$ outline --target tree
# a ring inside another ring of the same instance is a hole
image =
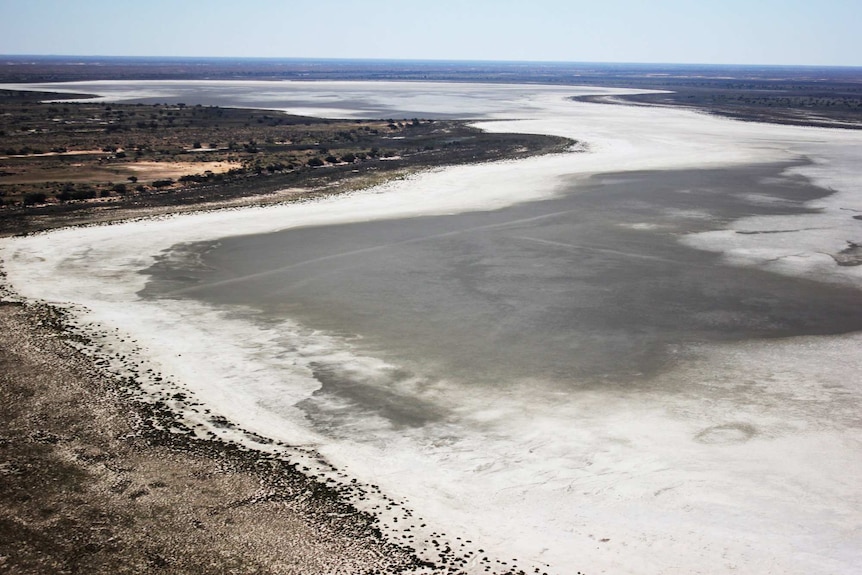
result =
[[[29,192],[24,195],[23,200],[24,205],[28,206],[45,203],[47,196],[44,192]]]
[[[95,190],[91,188],[88,187],[80,189],[77,189],[71,193],[71,200],[86,200],[95,198],[97,194]]]

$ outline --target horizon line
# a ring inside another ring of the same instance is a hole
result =
[[[174,61],[193,60],[226,61],[269,61],[320,62],[359,62],[472,64],[515,64],[526,65],[530,64],[549,65],[598,65],[643,66],[691,67],[744,68],[829,68],[862,69],[862,65],[834,64],[777,64],[678,62],[597,61],[543,60],[502,60],[480,59],[393,58],[371,57],[364,58],[352,57],[307,57],[285,56],[196,56],[184,55],[176,56],[154,55],[69,54],[46,54],[0,53],[0,58],[107,59],[139,59]]]

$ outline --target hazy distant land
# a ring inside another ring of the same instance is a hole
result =
[[[124,80],[187,80],[191,79],[272,80],[385,80],[523,83],[620,87],[668,91],[672,93],[627,97],[623,99],[650,104],[668,104],[695,107],[735,118],[821,126],[862,127],[862,67],[768,66],[531,62],[359,60],[307,59],[63,57],[27,56],[0,56],[0,83],[81,81],[105,79]]]

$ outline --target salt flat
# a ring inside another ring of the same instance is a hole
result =
[[[487,130],[545,133],[578,139],[577,153],[432,171],[352,195],[301,204],[205,213],[6,239],[0,249],[9,280],[20,294],[72,307],[82,325],[120,328],[101,343],[116,351],[134,351],[165,378],[149,388],[181,389],[247,430],[319,452],[335,466],[404,503],[427,527],[409,527],[381,511],[389,533],[420,547],[426,533],[443,531],[460,552],[483,550],[499,573],[503,561],[550,572],[667,573],[852,573],[862,561],[860,533],[859,343],[860,266],[838,266],[834,257],[860,238],[862,133],[736,122],[680,110],[577,103],[566,98],[598,90],[563,87],[403,83],[154,83],[69,84],[69,91],[93,91],[111,98],[214,98],[246,105],[359,116],[467,115]],[[484,573],[485,562],[471,554],[467,570]],[[205,424],[209,417],[186,404],[189,419]]]

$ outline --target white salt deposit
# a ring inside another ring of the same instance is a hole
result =
[[[561,87],[399,83],[90,83],[66,86],[69,91],[95,91],[110,99],[178,92],[191,104],[195,90],[238,91],[246,104],[267,107],[284,100],[327,100],[343,116],[346,101],[357,117],[385,110],[452,112],[485,117],[483,129],[562,135],[586,144],[588,152],[437,170],[353,195],[302,204],[196,214],[2,240],[0,252],[9,281],[22,296],[73,306],[82,323],[113,328],[136,340],[140,354],[168,380],[212,410],[261,435],[316,449],[336,466],[403,502],[429,525],[413,534],[437,531],[471,540],[465,549],[482,549],[499,573],[516,557],[521,568],[559,573],[856,573],[862,562],[862,463],[860,335],[806,338],[679,348],[680,367],[631,392],[623,385],[564,394],[545,382],[517,381],[493,397],[442,377],[428,383],[404,382],[398,392],[413,395],[452,414],[440,422],[396,431],[384,420],[355,416],[338,437],[324,437],[309,428],[295,405],[318,388],[310,365],[325,360],[357,375],[389,369],[379,360],[354,354],[349,342],[290,322],[266,328],[244,319],[242,310],[212,309],[188,302],[146,301],[136,295],[147,279],[139,271],[154,263],[154,256],[178,243],[306,226],[490,209],[556,195],[567,177],[630,170],[732,166],[810,157],[816,163],[796,170],[836,193],[816,203],[818,214],[740,219],[726,229],[680,239],[691,246],[724,254],[729,263],[861,287],[860,267],[837,266],[829,255],[862,238],[855,212],[862,213],[862,132],[735,122],[681,110],[574,103],[565,96],[620,91]],[[484,563],[474,558],[467,563],[470,572],[484,572]],[[112,336],[107,343],[124,352],[130,348]],[[767,234],[740,234],[736,231],[801,230]],[[390,523],[393,536],[405,535]]]

